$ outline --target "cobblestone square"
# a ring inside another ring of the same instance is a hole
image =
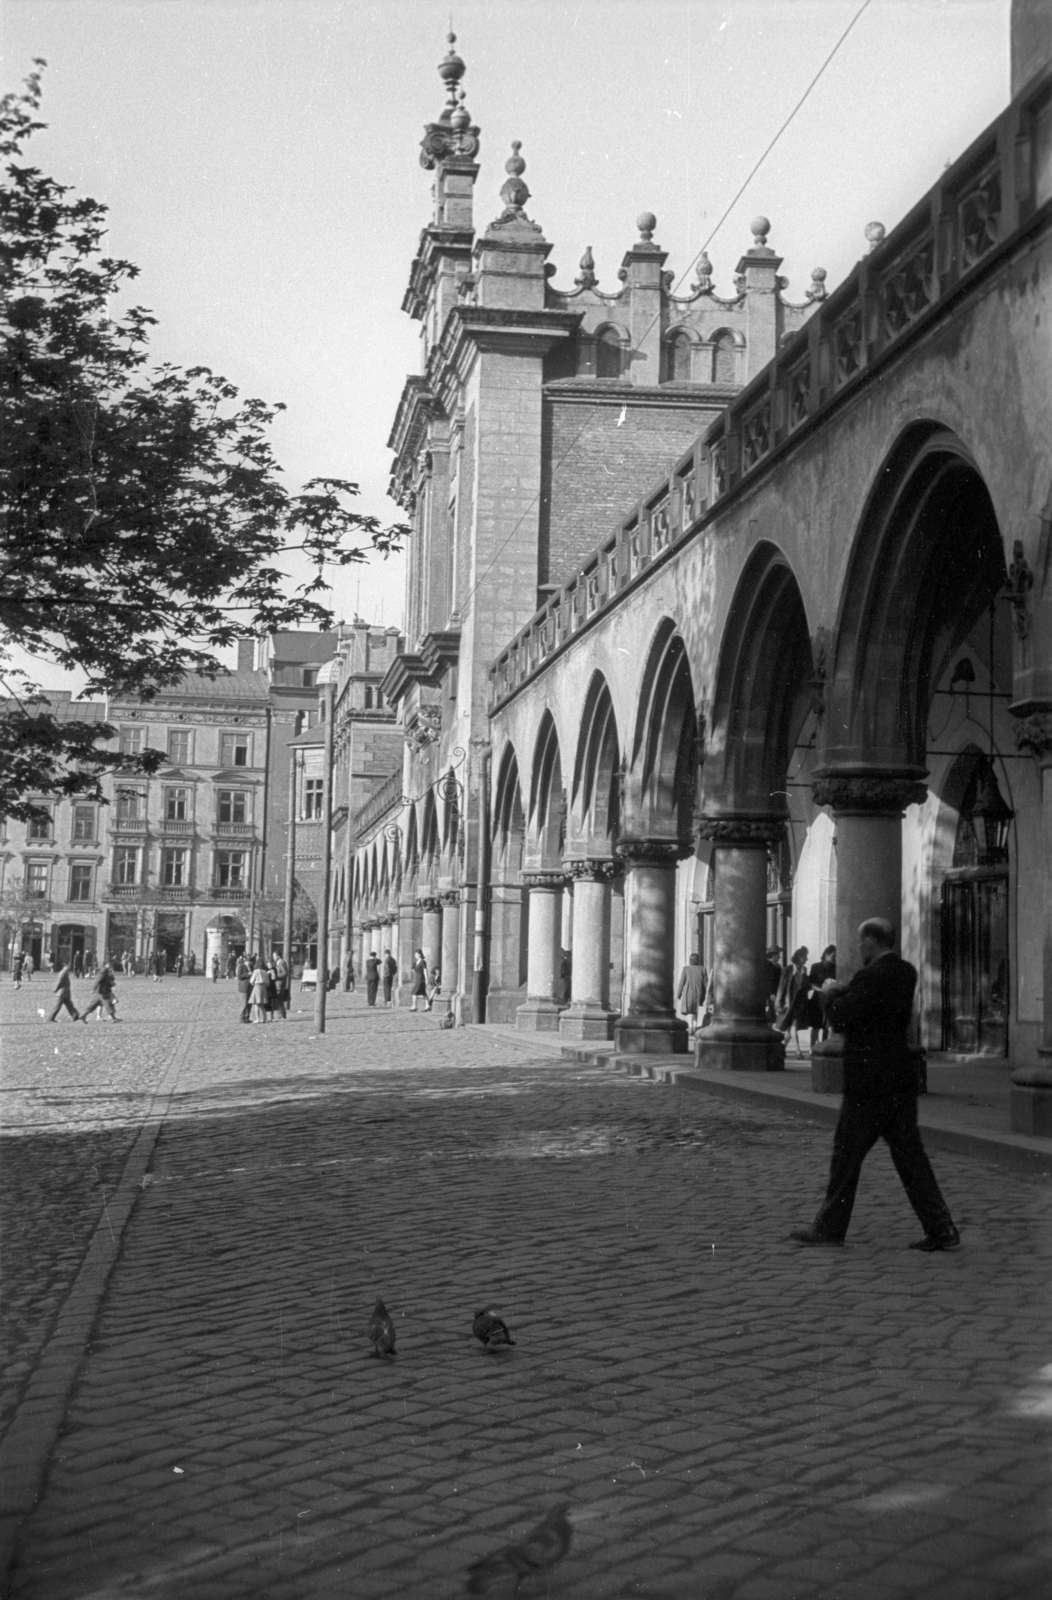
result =
[[[958,1255],[925,1257],[905,1249],[918,1230],[885,1152],[870,1158],[846,1249],[797,1253],[784,1235],[812,1214],[828,1166],[829,1127],[526,1049],[500,1029],[438,1031],[433,1016],[367,1010],[358,997],[334,996],[326,1035],[316,1038],[309,1008],[272,1027],[239,1027],[233,984],[124,982],[120,1025],[40,1022],[44,989],[3,994],[5,1285],[4,1494],[10,1484],[9,1440],[32,1438],[32,1407],[68,1373],[71,1390],[40,1497],[18,1534],[9,1593],[32,1600],[119,1596],[435,1598],[461,1594],[470,1563],[523,1536],[555,1504],[570,1506],[574,1543],[561,1564],[520,1584],[521,1596],[658,1596],[737,1600],[1035,1597],[1048,1592],[1052,1570],[1051,1181],[939,1152],[935,1166],[966,1240]],[[79,1352],[61,1368],[62,1329],[91,1299],[83,1264],[89,1247],[111,1251]],[[397,1356],[374,1361],[365,1327],[378,1294],[397,1322]],[[516,1345],[490,1354],[470,1335],[474,1312],[486,1305],[506,1317]]]

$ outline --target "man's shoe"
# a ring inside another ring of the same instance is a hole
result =
[[[812,1228],[792,1230],[788,1236],[791,1242],[808,1246],[825,1246],[842,1247],[844,1243],[843,1239],[825,1236],[818,1233]]]
[[[934,1235],[928,1235],[921,1239],[910,1244],[908,1248],[926,1253],[958,1250],[961,1245],[960,1235],[955,1228],[951,1232]]]

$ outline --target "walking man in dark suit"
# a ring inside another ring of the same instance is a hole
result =
[[[959,1248],[960,1237],[940,1191],[919,1134],[917,1122],[917,1071],[907,1039],[917,978],[916,970],[894,953],[895,928],[883,918],[871,918],[859,928],[859,949],[862,965],[846,986],[832,982],[823,985],[829,1022],[845,1036],[843,1102],[836,1129],[827,1194],[811,1227],[792,1231],[789,1238],[800,1245],[842,1246],[847,1232],[863,1161],[878,1139],[884,1137],[909,1200],[924,1228],[924,1237],[909,1246],[928,1253]]]

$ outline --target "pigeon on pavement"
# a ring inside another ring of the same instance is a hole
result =
[[[472,1324],[472,1332],[483,1344],[485,1348],[490,1349],[515,1344],[504,1321],[491,1310],[482,1310],[477,1313]]]
[[[395,1355],[395,1328],[382,1299],[377,1299],[374,1310],[369,1320],[368,1335],[374,1346],[372,1356]]]
[[[551,1568],[567,1554],[572,1540],[572,1528],[566,1504],[554,1508],[518,1543],[513,1543],[476,1562],[469,1570],[466,1592],[473,1595],[504,1593],[516,1595],[523,1579]]]

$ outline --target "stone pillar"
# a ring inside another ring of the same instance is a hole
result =
[[[674,947],[676,863],[686,851],[675,840],[633,840],[619,844],[617,854],[625,863],[625,956],[624,1011],[614,1026],[615,1048],[627,1054],[686,1053],[688,1045],[687,1026],[674,1010]]]
[[[1037,1065],[1017,1068],[1012,1073],[1010,1115],[1012,1131],[1036,1136],[1052,1137],[1052,703],[1024,702],[1009,708],[1018,719],[1016,741],[1019,748],[1034,755],[1039,763],[1041,778],[1041,809],[1043,873],[1043,978],[1042,1029]]]
[[[565,876],[561,871],[523,873],[523,881],[529,892],[527,999],[516,1011],[517,1028],[527,1031],[556,1031],[559,1026],[559,1009],[555,997],[560,971],[561,907]]]
[[[441,967],[442,957],[442,907],[440,898],[427,896],[416,902],[422,914],[422,923],[420,945],[423,950],[429,973],[434,966]]]
[[[486,1002],[486,1021],[493,1023],[515,1023],[517,1009],[523,1000],[522,985],[522,927],[525,909],[524,896],[526,892],[520,885],[494,881],[490,889],[489,918],[489,986]]]
[[[447,1011],[452,1011],[459,986],[460,897],[459,891],[444,891],[440,897],[442,906],[441,973],[440,1001]]]
[[[398,947],[395,952],[399,967],[398,980],[399,1003],[409,998],[413,978],[412,963],[415,949],[420,945],[420,916],[414,897],[399,901]]]
[[[780,841],[785,829],[784,818],[717,816],[701,819],[698,836],[712,841],[715,885],[713,979],[713,1016],[711,1026],[698,1032],[694,1045],[698,1065],[733,1070],[762,1071],[781,1070],[784,1066],[784,1040],[767,1022],[766,911],[769,849]]]
[[[858,970],[857,932],[861,923],[870,917],[885,917],[901,932],[902,914],[902,816],[907,805],[924,803],[928,791],[915,772],[846,772],[819,773],[812,784],[815,803],[832,807],[836,828],[835,841],[837,872],[836,913],[837,979],[844,983]],[[826,1040],[816,1044],[812,1053],[812,1088],[817,1092],[840,1094],[843,1088],[843,1037],[834,1033]]]
[[[623,1006],[624,972],[625,918],[624,877],[620,875],[612,882],[610,890],[610,953],[609,994],[611,1009],[619,1015]]]
[[[568,870],[574,879],[572,931],[571,1002],[559,1019],[559,1032],[571,1039],[612,1039],[615,1013],[610,1010],[610,883],[617,869],[615,861],[589,859],[568,862]]]

